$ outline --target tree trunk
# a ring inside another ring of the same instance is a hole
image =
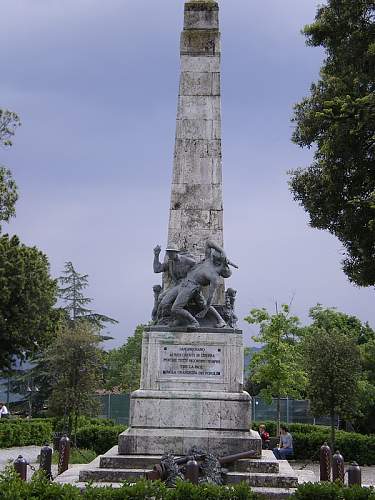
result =
[[[330,413],[331,427],[331,436],[330,441],[332,454],[336,453],[335,452],[335,416],[334,411],[332,408]]]

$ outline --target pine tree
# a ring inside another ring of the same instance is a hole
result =
[[[66,262],[62,276],[58,278],[61,285],[59,288],[59,296],[65,303],[62,309],[65,311],[69,318],[74,324],[82,320],[88,321],[91,324],[99,329],[103,329],[106,323],[114,324],[119,322],[118,321],[105,315],[99,314],[88,308],[87,306],[91,303],[92,299],[84,296],[83,292],[88,286],[88,275],[78,273],[71,262]]]

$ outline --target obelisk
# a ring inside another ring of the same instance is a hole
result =
[[[219,10],[217,1],[203,0],[185,2],[184,29],[181,36],[180,52],[181,56],[181,70],[178,103],[173,173],[168,236],[168,245],[176,246],[191,253],[198,258],[203,258],[205,242],[209,239],[223,247],[222,158],[221,143],[220,53]],[[223,299],[223,287],[219,294]]]

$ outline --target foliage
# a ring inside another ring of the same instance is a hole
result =
[[[50,276],[48,258],[35,247],[28,247],[20,243],[17,236],[2,235],[0,239],[0,320],[1,341],[0,348],[0,370],[11,370],[12,359],[16,356],[23,361],[41,349],[48,343],[56,327],[56,312],[53,308],[56,301],[56,282]]]
[[[374,37],[375,31],[374,0],[328,0],[326,5],[319,7],[314,23],[305,27],[304,32],[309,46],[324,47],[326,58],[321,69],[320,80],[311,86],[310,95],[295,106],[293,121],[296,125],[292,140],[301,147],[317,146],[313,162],[308,168],[291,171],[290,187],[296,201],[300,203],[309,214],[311,227],[328,230],[340,240],[347,253],[342,267],[351,281],[361,286],[375,285],[375,176],[374,172],[375,158],[375,46]]]
[[[52,435],[52,423],[48,421],[18,420],[2,419],[0,421],[0,448],[27,446],[30,445],[42,445],[46,442],[50,442]]]
[[[175,489],[170,489],[162,483],[142,480],[130,483],[126,481],[120,488],[96,487],[89,485],[84,490],[68,484],[64,485],[48,481],[42,473],[36,473],[29,482],[22,481],[12,468],[0,475],[0,500],[52,499],[57,500],[143,500],[148,497],[157,500],[254,500],[263,498],[252,492],[249,486],[243,483],[229,486],[203,485],[196,485],[186,482],[179,482]]]
[[[49,412],[53,415],[63,415],[69,419],[68,431],[72,431],[74,421],[76,427],[77,420],[80,415],[93,412],[96,406],[95,390],[100,386],[102,374],[103,351],[99,347],[101,340],[93,326],[85,322],[81,322],[74,327],[65,325],[60,328],[55,339],[46,350],[43,359],[48,371],[51,382],[52,391],[48,404]]]
[[[321,483],[308,483],[300,485],[295,493],[290,497],[299,500],[375,500],[375,490],[367,488],[362,488],[358,486],[349,487],[344,487],[337,483],[332,483],[325,482]]]
[[[97,456],[96,452],[91,449],[81,449],[72,447],[70,450],[69,460],[69,464],[84,464],[92,462]],[[59,452],[55,451],[52,456],[52,464],[59,464]]]
[[[0,167],[0,221],[9,222],[10,218],[15,216],[15,205],[18,198],[17,186],[13,178],[10,170],[4,167]]]
[[[355,424],[361,432],[375,433],[375,340],[372,340],[360,346],[362,370],[362,378],[359,385],[360,389],[359,393],[361,414],[355,420]]]
[[[71,262],[67,262],[64,268],[63,275],[58,279],[61,285],[59,289],[59,296],[66,304],[63,308],[73,323],[83,319],[84,320],[89,322],[96,327],[100,329],[104,328],[106,322],[111,324],[118,323],[117,320],[101,314],[96,313],[86,307],[93,300],[84,296],[83,292],[88,286],[88,275],[83,275],[78,273]]]
[[[118,435],[126,430],[126,426],[116,425],[88,425],[78,429],[76,433],[76,443],[79,448],[89,448],[94,450],[98,455],[106,452],[118,443]]]
[[[15,134],[15,131],[21,124],[19,116],[14,112],[4,109],[0,109],[0,145],[6,147],[12,145],[12,139]]]
[[[262,349],[254,354],[249,367],[253,373],[253,382],[266,385],[260,392],[261,397],[269,403],[273,397],[278,397],[278,419],[280,423],[280,398],[284,396],[299,397],[305,386],[305,374],[301,366],[302,360],[299,346],[295,339],[299,332],[299,318],[290,315],[289,306],[283,305],[280,312],[271,315],[264,309],[253,309],[245,320],[251,324],[260,324],[260,334],[252,339],[256,342],[264,344]]]
[[[144,329],[144,325],[138,325],[135,330],[134,335],[129,337],[124,345],[117,349],[113,349],[107,353],[106,360],[105,388],[109,390],[120,390],[126,392],[130,392],[139,389],[141,369],[141,361],[142,341]]]
[[[358,401],[359,378],[360,374],[360,357],[356,338],[349,335],[345,329],[341,330],[339,325],[328,321],[321,323],[318,318],[326,312],[321,309],[318,316],[309,327],[305,329],[305,336],[303,346],[305,368],[308,376],[307,395],[311,402],[311,410],[314,415],[319,416],[328,414],[331,418],[331,443],[334,448],[335,436],[335,415],[345,418],[353,416],[356,412]],[[313,314],[316,309],[312,309]]]
[[[297,423],[290,423],[286,424],[288,428],[291,433],[297,432],[300,433],[309,434],[315,432],[321,433],[322,432],[329,432],[329,427],[320,425]],[[252,429],[258,430],[260,424],[266,425],[266,429],[270,434],[270,436],[276,436],[277,428],[277,421],[252,421]]]

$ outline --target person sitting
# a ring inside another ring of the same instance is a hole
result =
[[[9,418],[9,412],[7,408],[3,402],[0,402],[0,418]]]
[[[269,449],[270,441],[270,436],[268,432],[266,430],[266,426],[263,424],[262,423],[259,427],[259,433],[262,440],[262,449]]]
[[[279,447],[273,449],[273,453],[278,460],[285,460],[293,455],[293,440],[292,436],[289,432],[287,427],[285,425],[281,425],[280,430],[280,440]]]

